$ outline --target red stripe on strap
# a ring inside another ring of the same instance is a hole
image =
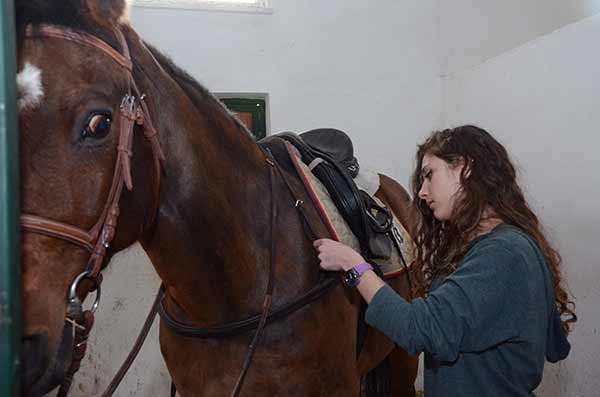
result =
[[[316,205],[318,211],[320,211],[325,221],[326,226],[336,241],[340,241],[339,235],[337,233],[317,194],[314,190],[311,183],[300,164],[300,160],[297,156],[295,150],[291,144],[286,141],[285,144],[295,166],[298,171],[300,177],[303,182],[307,188],[308,192],[312,197]]]

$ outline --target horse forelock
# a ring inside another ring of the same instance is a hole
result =
[[[85,2],[89,8],[90,14],[93,20],[100,24],[108,23],[114,25],[116,25],[127,21],[130,7],[132,0],[86,0]]]
[[[25,62],[23,69],[17,74],[18,104],[19,110],[34,108],[40,104],[44,95],[42,83],[42,73],[40,69],[28,62]]]
[[[45,0],[15,0],[16,27],[19,47],[21,46],[25,31],[28,26],[35,28],[40,25],[45,24],[55,25],[86,32],[99,37],[118,50],[120,50],[118,41],[115,37],[114,32],[120,25],[128,23],[128,16],[131,0],[55,0],[51,1]]]

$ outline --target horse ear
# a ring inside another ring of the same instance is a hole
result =
[[[112,26],[120,24],[127,21],[130,1],[126,0],[85,0],[90,14],[90,18],[99,25],[108,26]]]

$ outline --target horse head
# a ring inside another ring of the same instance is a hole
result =
[[[74,0],[40,1],[25,0],[16,2],[18,42],[18,102],[21,157],[23,320],[22,384],[27,395],[41,395],[60,384],[72,361],[74,329],[91,326],[90,312],[83,312],[80,302],[93,289],[99,295],[99,273],[113,253],[135,242],[152,224],[157,208],[161,152],[149,113],[150,103],[142,98],[135,81],[127,43],[122,33],[127,9],[125,1]]]

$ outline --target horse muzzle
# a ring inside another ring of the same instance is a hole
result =
[[[65,367],[71,362],[71,353],[73,341],[71,327],[65,325],[60,345],[55,353],[51,355],[49,348],[47,334],[43,332],[27,336],[23,338],[23,350],[21,355],[22,365],[21,381],[22,395],[30,397],[35,397],[42,396],[49,392],[60,384],[65,374]]]
[[[22,384],[25,391],[31,386],[35,384],[45,373],[48,367],[49,358],[48,355],[48,337],[46,333],[38,333],[23,338],[23,344],[21,358],[23,371],[21,377]]]

